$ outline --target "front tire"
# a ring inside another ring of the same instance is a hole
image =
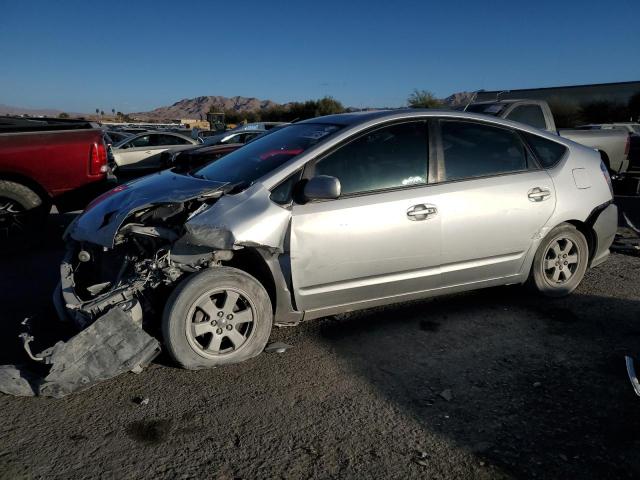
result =
[[[583,234],[572,225],[567,223],[563,223],[551,231],[542,241],[534,258],[530,279],[531,283],[538,292],[549,297],[562,297],[568,295],[579,285],[583,278],[589,261],[589,253],[588,244]]]
[[[164,309],[162,328],[165,346],[172,358],[184,368],[194,370],[242,362],[257,355],[262,352],[269,338],[273,321],[273,315],[270,299],[264,288],[255,278],[240,270],[228,267],[214,267],[194,275],[180,284],[171,295]]]
[[[40,197],[36,192],[22,184],[5,180],[0,180],[0,245],[13,249],[30,245],[39,238],[38,229],[42,228],[47,216],[49,204]]]

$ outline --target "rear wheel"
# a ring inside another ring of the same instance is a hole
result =
[[[170,355],[183,367],[189,369],[209,368],[244,361],[261,353],[267,343],[271,330],[273,316],[269,297],[262,285],[253,277],[240,270],[228,267],[215,267],[196,274],[178,286],[169,299],[165,308],[163,319],[163,335],[166,347]]]
[[[551,231],[544,239],[535,255],[531,275],[531,282],[538,291],[544,295],[552,297],[561,297],[569,294],[578,286],[582,279],[586,270],[589,258],[588,244],[583,234],[570,224],[562,224]]]
[[[11,247],[15,247],[33,241],[38,227],[42,227],[48,213],[47,204],[39,195],[29,188],[21,184],[12,181],[0,180],[0,244]]]

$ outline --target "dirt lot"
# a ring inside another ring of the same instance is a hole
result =
[[[530,296],[519,287],[498,288],[324,319],[295,328],[275,330],[272,338],[294,346],[284,354],[264,354],[244,364],[211,371],[189,372],[177,369],[163,356],[141,375],[127,374],[65,399],[0,397],[0,478],[327,478],[640,478],[640,399],[634,395],[624,370],[624,353],[640,354],[640,257],[614,254],[606,264],[590,271],[577,292],[569,298],[553,301]],[[48,300],[56,280],[61,248],[58,236],[68,218],[52,214],[44,249],[2,259],[0,364],[23,359],[16,337],[24,316],[36,315],[37,323],[53,332],[57,324]],[[640,223],[639,199],[619,199],[619,203]],[[148,397],[147,405],[136,404],[134,397]]]

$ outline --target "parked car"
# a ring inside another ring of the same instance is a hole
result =
[[[121,186],[93,202],[67,231],[68,250],[62,264],[57,306],[60,314],[84,327],[114,307],[126,312],[138,326],[150,311],[165,310],[161,321],[164,345],[175,361],[189,370],[243,361],[262,352],[274,325],[294,325],[304,320],[380,305],[500,285],[529,283],[540,293],[554,298],[569,294],[579,285],[587,269],[605,262],[618,225],[608,172],[597,152],[556,135],[515,122],[462,112],[426,110],[398,110],[335,115],[300,122],[261,138],[187,175],[167,170]]]
[[[472,103],[464,109],[469,112],[480,113],[523,123],[558,135],[599,151],[603,161],[612,173],[619,175],[627,172],[629,163],[628,158],[630,143],[628,136],[624,132],[613,130],[590,131],[575,129],[556,129],[554,118],[547,102],[543,100],[515,99]]]
[[[112,153],[115,164],[114,170],[117,174],[123,172],[127,173],[137,172],[154,171],[158,169],[160,165],[160,154],[168,149],[185,148],[189,148],[199,143],[198,141],[180,134],[169,132],[143,132],[125,140],[117,144],[112,147]]]
[[[205,144],[186,149],[176,150],[168,150],[162,153],[161,158],[161,169],[172,168],[178,168],[182,171],[186,171],[202,166],[211,161],[216,160],[227,154],[240,148],[244,143],[229,143],[230,140],[245,141],[249,143],[265,135],[268,135],[288,126],[290,124],[282,124],[280,125],[275,125],[267,131],[262,131],[258,134],[234,134],[228,137],[220,137],[225,141],[219,142],[213,142],[214,145]]]
[[[133,134],[115,130],[105,130],[105,140],[108,145],[114,145],[120,143],[129,138],[133,137]]]
[[[238,131],[259,130],[269,130],[275,127],[286,125],[290,124],[286,122],[252,122],[254,123],[240,124],[229,131]]]
[[[617,122],[619,123],[597,124],[589,124],[576,127],[576,129],[595,130],[621,130],[626,132],[629,134],[640,134],[640,124],[633,122]]]
[[[222,144],[213,146],[203,145],[188,149],[173,151],[175,150],[168,150],[162,153],[161,160],[161,165],[160,169],[175,168],[182,172],[189,171],[202,166],[210,162],[221,158],[225,155],[234,151],[243,146],[243,144]]]
[[[107,182],[108,173],[106,149],[102,130],[95,124],[84,121],[37,118],[39,119],[0,117],[0,245],[19,244],[33,237],[37,229],[42,229],[42,224],[53,204],[62,212],[82,208],[94,197],[108,189]]]
[[[225,144],[244,144],[264,134],[268,130],[260,129],[253,129],[255,130],[239,131],[230,130],[219,134],[202,138],[202,144],[209,146]]]

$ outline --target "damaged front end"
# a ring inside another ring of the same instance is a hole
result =
[[[187,220],[207,208],[222,195],[220,183],[164,172],[131,184],[118,187],[94,201],[70,226],[65,233],[67,250],[61,265],[60,283],[54,293],[54,303],[60,319],[71,321],[81,332],[65,342],[60,342],[36,355],[30,349],[31,335],[22,334],[27,355],[40,365],[35,370],[21,366],[0,366],[0,392],[17,395],[40,395],[61,397],[127,371],[139,372],[160,352],[160,344],[154,336],[155,327],[144,323],[145,318],[153,318],[172,285],[185,274],[199,270],[228,257],[228,253],[198,247],[181,242]],[[34,373],[44,367],[48,365],[48,373]]]
[[[33,360],[52,366],[46,376],[35,377],[23,369],[9,366],[0,367],[0,391],[13,394],[63,396],[129,370],[138,372],[159,353],[157,320],[171,291],[184,276],[232,260],[234,251],[248,246],[261,247],[275,254],[282,251],[283,238],[290,218],[290,212],[273,204],[269,199],[269,192],[259,184],[237,194],[226,184],[166,171],[119,187],[98,198],[65,231],[67,250],[60,267],[60,283],[54,293],[54,303],[59,317],[72,323],[81,332],[67,342],[61,342],[39,354],[30,353],[28,338],[24,346]]]

